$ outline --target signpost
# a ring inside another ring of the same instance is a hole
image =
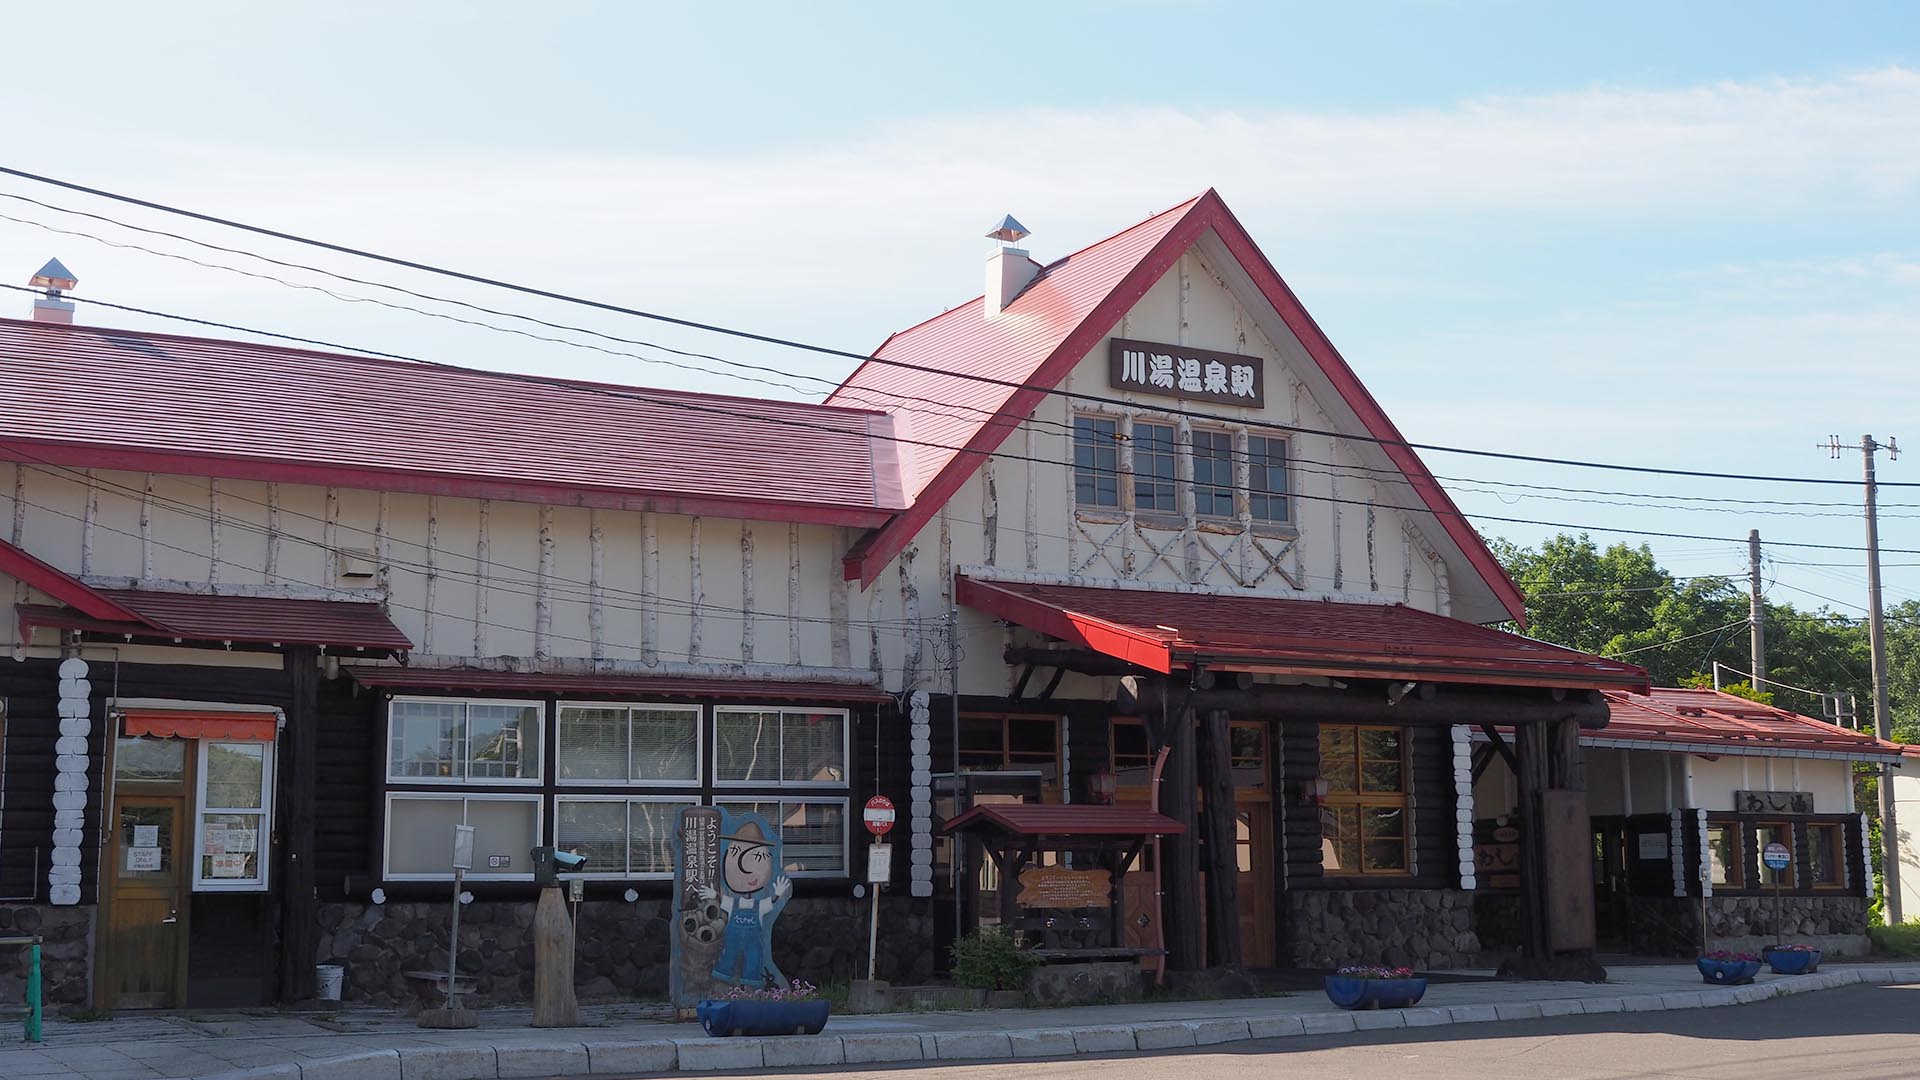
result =
[[[1762,856],[1763,863],[1774,873],[1776,948],[1783,943],[1782,928],[1783,918],[1781,904],[1782,871],[1786,870],[1791,863],[1791,851],[1784,845],[1777,842],[1771,842],[1763,849]]]
[[[887,796],[876,794],[865,803],[862,817],[865,826],[876,839],[870,850],[868,870],[870,897],[869,958],[866,978],[870,981],[876,979],[877,957],[877,929],[879,892],[890,877],[891,846],[882,840],[893,826],[896,814],[894,804]]]

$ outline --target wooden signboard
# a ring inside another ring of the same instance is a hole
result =
[[[1111,903],[1111,876],[1106,870],[1075,870],[1063,867],[1032,867],[1020,872],[1017,902],[1021,907],[1067,910],[1094,907],[1108,907]]]
[[[1571,789],[1552,789],[1541,792],[1544,837],[1549,948],[1556,952],[1594,949],[1596,933],[1593,884],[1593,844],[1586,791]]]
[[[1734,793],[1736,812],[1751,814],[1774,813],[1797,814],[1810,814],[1814,812],[1814,801],[1812,792],[1739,790]]]
[[[1109,381],[1111,388],[1185,399],[1260,408],[1264,406],[1264,365],[1263,358],[1170,344],[1116,338],[1111,340]]]

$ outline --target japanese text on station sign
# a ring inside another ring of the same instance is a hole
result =
[[[1115,338],[1110,343],[1110,384],[1113,388],[1167,396],[1257,407],[1264,406],[1263,360],[1259,357],[1160,343]]]

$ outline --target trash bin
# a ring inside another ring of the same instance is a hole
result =
[[[344,978],[344,967],[339,965],[316,965],[316,999],[328,1001],[339,1001],[342,997]]]

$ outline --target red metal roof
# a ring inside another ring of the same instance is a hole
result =
[[[960,604],[1161,673],[1196,664],[1230,670],[1508,685],[1645,690],[1648,684],[1645,669],[1399,605],[1372,605],[1277,598],[982,581],[960,576],[956,595]]]
[[[997,319],[985,319],[982,297],[887,339],[874,356],[1025,385],[1023,390],[944,373],[930,373],[868,361],[827,400],[869,405],[890,402],[910,439],[966,450],[921,445],[902,447],[911,509],[864,539],[846,557],[846,576],[868,584],[1074,366],[1083,359],[1185,251],[1209,231],[1217,236],[1296,337],[1363,427],[1398,468],[1511,618],[1525,624],[1524,598],[1481,539],[1215,191],[1210,191],[1046,267]]]
[[[612,695],[638,699],[653,697],[720,697],[805,702],[873,703],[888,700],[889,695],[877,686],[837,682],[584,674],[529,673],[463,668],[434,668],[354,665],[346,667],[355,681],[365,686],[392,689],[479,690],[565,695],[572,694]]]
[[[8,542],[0,541],[0,574],[6,574],[94,619],[112,621],[133,621],[135,616],[81,581]]]
[[[1710,689],[1654,688],[1645,696],[1606,691],[1610,719],[1605,728],[1583,733],[1583,741],[1614,745],[1631,741],[1726,749],[1729,753],[1755,749],[1822,752],[1860,759],[1896,759],[1911,748],[1879,740],[1870,733],[1852,730],[1799,714]]]
[[[890,417],[872,410],[520,377],[433,365],[145,332],[0,319],[0,368],[6,372],[5,428],[0,428],[0,459],[620,508],[875,527],[906,505],[900,485]]]
[[[946,823],[942,831],[949,832],[986,829],[1021,836],[1131,836],[1178,835],[1187,831],[1180,822],[1147,808],[1121,805],[1020,803],[979,805]]]
[[[405,651],[413,645],[376,603],[163,592],[127,589],[98,589],[97,593],[128,614],[130,619],[98,619],[81,611],[23,604],[15,608],[22,627],[39,626],[145,637],[167,637],[201,642],[294,645]]]

